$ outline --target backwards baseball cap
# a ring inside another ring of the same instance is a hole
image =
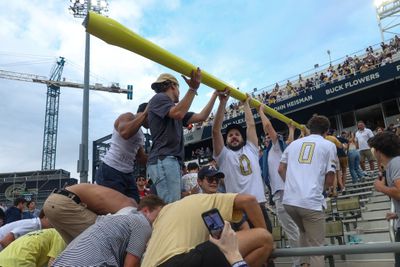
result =
[[[224,178],[225,176],[223,172],[219,172],[215,167],[211,166],[205,166],[201,168],[197,175],[198,177],[198,179],[204,179],[205,177],[209,177]]]
[[[144,112],[148,104],[148,103],[145,102],[145,103],[140,104],[137,110],[137,113]]]
[[[246,137],[246,132],[243,127],[239,124],[232,124],[228,125],[225,131],[226,135],[227,134],[233,129],[237,129],[241,134],[244,141],[245,141]]]
[[[179,84],[179,83],[176,78],[172,75],[167,73],[164,73],[160,75],[154,83],[152,83],[151,88],[156,91],[158,91],[160,88],[161,84],[162,84],[167,81],[173,82],[174,83]]]

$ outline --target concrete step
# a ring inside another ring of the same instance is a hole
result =
[[[387,228],[387,230],[389,226],[389,222],[386,219],[382,218],[381,220],[367,221],[358,221],[357,224],[357,228],[361,231],[365,229],[367,230],[372,229],[376,229]],[[354,231],[355,230],[352,223],[351,225],[350,223],[350,230]]]
[[[369,203],[387,202],[391,203],[390,202],[390,198],[386,195],[382,194],[383,195],[375,195],[373,192],[372,196],[369,197],[370,199]]]
[[[369,191],[370,191],[374,190],[374,186],[372,185],[363,185],[365,186],[355,187],[346,187],[345,192],[346,194],[350,194],[358,192]]]
[[[383,210],[370,211],[366,211],[362,212],[362,218],[360,221],[376,220],[383,219],[386,217],[386,213],[391,211],[389,210],[391,209],[381,209]]]
[[[390,210],[391,202],[387,201],[385,202],[370,202],[365,204],[365,211],[385,210]]]

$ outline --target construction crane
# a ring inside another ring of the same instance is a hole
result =
[[[45,116],[45,121],[42,154],[42,163],[41,170],[55,170],[55,165],[57,142],[58,121],[59,105],[60,87],[69,87],[82,89],[84,86],[83,84],[62,80],[61,77],[65,62],[64,57],[60,57],[57,61],[53,68],[49,79],[43,76],[25,73],[21,73],[3,70],[0,70],[0,78],[14,80],[38,83],[47,84],[47,94]],[[132,85],[128,85],[127,89],[121,89],[118,83],[112,83],[111,87],[104,86],[101,84],[97,83],[94,85],[90,85],[88,89],[99,91],[114,93],[122,93],[127,94],[127,99],[132,99]]]

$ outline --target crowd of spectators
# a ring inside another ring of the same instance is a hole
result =
[[[303,77],[301,73],[296,80],[288,80],[283,84],[276,83],[273,88],[268,88],[257,94],[253,92],[253,97],[264,104],[270,105],[315,90],[356,75],[378,67],[383,66],[396,60],[400,54],[400,37],[396,36],[387,43],[383,42],[375,49],[371,46],[367,47],[364,54],[360,56],[355,55],[353,56],[346,55],[345,60],[341,63],[334,65],[330,64],[328,68]],[[224,119],[231,119],[243,113],[243,105],[238,101],[235,100],[227,106]],[[211,125],[214,119],[214,115],[212,112],[208,119],[204,122],[195,125],[185,129],[185,133]]]
[[[265,91],[255,96],[258,100],[266,104],[273,104],[278,102],[325,86],[367,71],[387,64],[392,62],[394,55],[400,51],[400,39],[397,35],[388,43],[382,42],[379,48],[374,49],[372,46],[366,47],[365,53],[361,56],[354,55],[353,57],[347,55],[344,61],[335,66],[330,64],[328,68],[320,72],[315,72],[314,74],[304,78],[300,73],[297,81],[293,81],[287,80],[286,85],[280,85],[276,83],[272,91]]]

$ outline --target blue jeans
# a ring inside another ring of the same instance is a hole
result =
[[[171,203],[180,199],[181,197],[181,167],[176,157],[171,156],[167,156],[162,160],[158,159],[156,164],[152,164],[147,166],[147,175],[153,182],[155,184],[158,196],[163,199],[167,203]]]
[[[129,197],[134,199],[139,204],[140,199],[135,179],[132,173],[123,173],[113,168],[102,162],[99,167],[96,173],[95,178],[96,184],[111,188]]]
[[[358,151],[356,150],[349,150],[348,152],[349,166],[349,170],[352,178],[352,182],[355,183],[361,179],[364,175],[364,174],[360,168],[360,155]]]

